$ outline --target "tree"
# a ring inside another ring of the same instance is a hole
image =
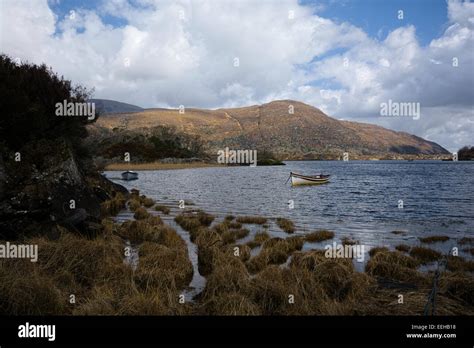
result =
[[[458,152],[458,160],[474,160],[474,146],[471,147],[467,146],[463,146]]]
[[[57,75],[45,65],[25,64],[16,64],[12,59],[5,55],[0,55],[0,137],[3,141],[4,145],[11,149],[18,149],[31,140],[66,138],[79,151],[80,139],[87,136],[85,125],[90,122],[86,117],[56,117],[56,104],[66,102],[85,103],[91,93],[82,86],[72,86],[71,82]]]

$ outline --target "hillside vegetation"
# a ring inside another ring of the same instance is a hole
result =
[[[122,128],[144,132],[148,129],[159,125],[175,127],[177,131],[191,135],[199,135],[212,152],[226,147],[240,149],[258,149],[270,151],[282,159],[341,159],[343,152],[349,152],[351,158],[375,157],[384,158],[395,158],[399,156],[426,156],[447,155],[448,151],[437,144],[407,133],[393,131],[375,125],[336,120],[328,116],[318,109],[300,102],[289,100],[280,100],[261,105],[236,108],[211,110],[199,109],[185,109],[183,114],[175,109],[148,109],[141,112],[109,115],[100,119],[93,127],[112,129]]]

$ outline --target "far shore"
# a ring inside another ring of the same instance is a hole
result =
[[[225,165],[214,163],[199,162],[181,163],[170,163],[152,162],[147,163],[113,163],[106,166],[104,170],[109,171],[114,171],[137,170],[165,170],[188,169],[195,168],[218,167],[225,167]]]
[[[136,163],[112,163],[105,166],[104,171],[115,171],[138,170],[165,170],[188,169],[197,168],[220,167],[230,167],[226,164],[223,164],[206,162],[197,162],[179,163],[166,163],[158,162]],[[363,159],[357,158],[350,161],[376,161],[380,160],[391,161],[404,161],[413,160],[413,159],[387,159],[371,158]],[[323,160],[313,159],[286,159],[282,162],[303,161],[342,161],[335,158],[331,160],[327,159]],[[436,160],[441,162],[443,159],[435,158],[432,159],[428,158],[413,158],[418,161],[426,160],[431,161]],[[234,166],[236,165],[229,165]]]

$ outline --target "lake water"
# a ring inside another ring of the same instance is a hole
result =
[[[474,162],[406,161],[288,161],[286,166],[234,167],[152,171],[139,171],[139,179],[131,182],[118,180],[119,172],[106,172],[108,177],[130,189],[137,188],[144,194],[172,208],[172,215],[179,213],[178,200],[192,201],[194,208],[198,208],[222,218],[227,214],[240,215],[262,215],[270,218],[285,217],[294,220],[298,233],[305,233],[319,229],[328,229],[335,232],[337,239],[346,236],[370,246],[381,245],[393,245],[403,241],[410,244],[418,242],[418,237],[436,234],[448,235],[452,239],[445,243],[437,243],[434,247],[445,251],[456,244],[456,239],[474,235]],[[292,187],[289,182],[285,184],[290,171],[309,175],[321,172],[331,174],[330,183],[325,185]],[[274,235],[285,235],[273,222],[269,230]],[[392,234],[394,230],[406,231],[404,235]],[[290,210],[289,201],[294,201],[294,208]],[[403,201],[403,208],[399,208],[399,200]]]

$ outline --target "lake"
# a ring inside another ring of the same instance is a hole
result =
[[[119,172],[106,172],[108,177],[130,189],[135,188],[160,203],[172,207],[172,214],[179,213],[178,200],[192,201],[193,206],[220,217],[230,214],[237,215],[262,215],[270,218],[285,217],[294,221],[298,233],[305,233],[319,229],[328,229],[335,232],[337,239],[346,236],[369,246],[382,245],[393,245],[402,241],[406,243],[418,243],[418,237],[439,234],[451,236],[451,240],[445,243],[438,243],[433,246],[444,251],[456,245],[456,239],[474,235],[474,162],[412,161],[288,161],[286,166],[229,167],[150,171],[139,171],[139,179],[130,182],[119,180]],[[309,175],[320,172],[331,174],[330,183],[318,186],[304,186],[292,187],[289,182],[285,184],[290,171]],[[285,235],[273,222],[269,228],[273,235]],[[407,232],[403,234],[392,234],[394,230]]]

